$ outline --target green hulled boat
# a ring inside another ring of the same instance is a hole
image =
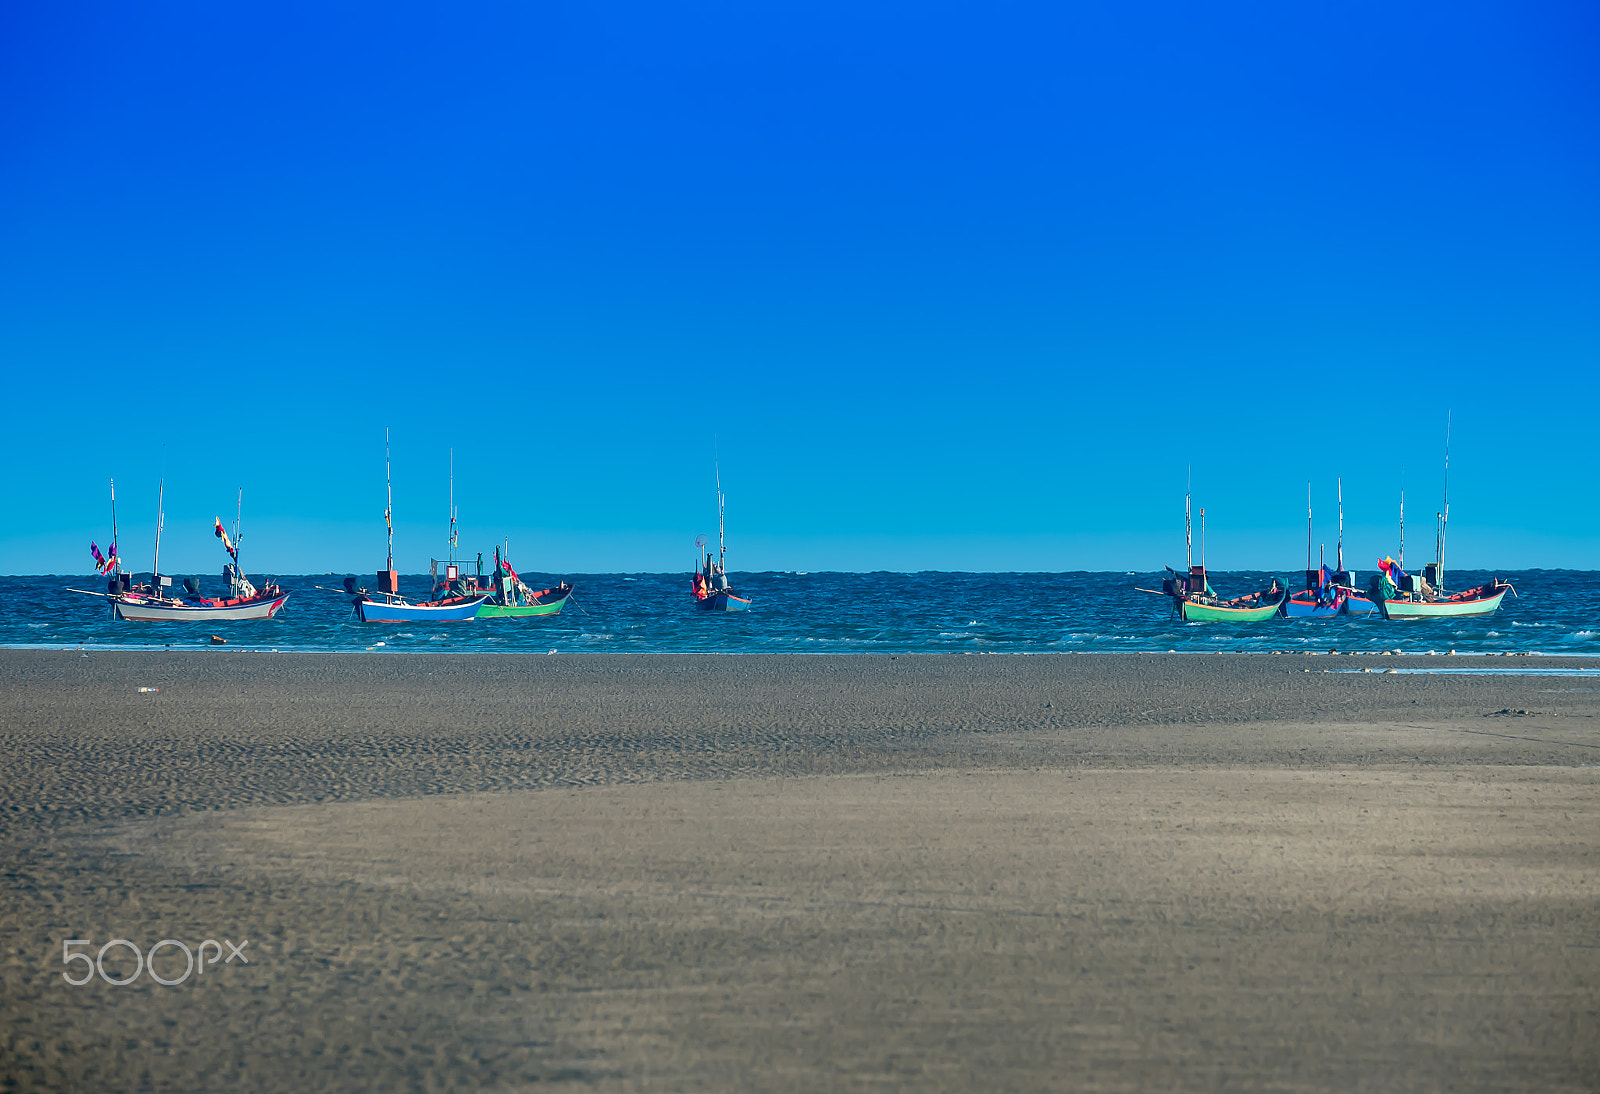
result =
[[[1270,599],[1267,594],[1259,593],[1248,599],[1256,601],[1249,606],[1234,606],[1224,603],[1211,604],[1200,601],[1185,599],[1177,600],[1180,613],[1184,621],[1216,621],[1241,623],[1262,621],[1276,617],[1288,592],[1281,590],[1275,599]]]
[[[490,598],[479,607],[476,618],[483,619],[525,618],[556,615],[560,613],[573,592],[573,586],[565,582],[544,590],[531,590],[520,578],[507,559],[501,556],[500,550],[496,547],[494,573],[490,580]]]
[[[1188,564],[1186,573],[1180,573],[1167,566],[1169,577],[1165,580],[1160,594],[1171,598],[1174,612],[1187,622],[1203,621],[1245,623],[1264,621],[1278,616],[1289,593],[1274,578],[1268,589],[1231,599],[1223,599],[1209,586],[1204,561],[1204,546],[1205,510],[1200,508],[1202,545],[1200,565],[1193,562],[1191,506],[1190,496],[1185,495],[1185,533]],[[1152,593],[1156,590],[1140,590]]]
[[[480,605],[476,618],[481,619],[506,618],[520,618],[555,615],[560,613],[571,595],[573,587],[569,584],[563,583],[553,588],[524,594],[516,594],[516,598],[523,602],[511,603],[497,603],[492,599]]]

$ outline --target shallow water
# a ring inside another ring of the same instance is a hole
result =
[[[749,613],[711,614],[693,606],[686,574],[523,575],[536,589],[566,576],[577,588],[571,607],[555,618],[420,625],[366,624],[356,621],[344,593],[318,590],[317,585],[339,587],[343,574],[276,578],[292,595],[280,616],[270,621],[203,625],[130,623],[112,620],[106,601],[64,591],[104,587],[90,577],[0,577],[0,645],[54,648],[178,648],[491,652],[655,652],[978,653],[1391,650],[1484,653],[1537,651],[1565,655],[1600,655],[1600,573],[1584,571],[1500,572],[1518,589],[1495,617],[1480,621],[1388,623],[1380,619],[1275,620],[1254,624],[1184,623],[1173,618],[1167,600],[1135,590],[1160,587],[1161,575],[1149,573],[757,573],[732,575],[739,590],[755,599]],[[1211,580],[1225,594],[1264,586],[1269,573],[1217,573]],[[1451,584],[1470,587],[1492,575],[1458,570]],[[427,576],[401,578],[403,592],[425,595]],[[220,592],[220,578],[202,578],[202,591]],[[210,646],[212,632],[228,640],[225,647]]]

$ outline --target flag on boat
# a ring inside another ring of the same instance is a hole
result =
[[[1326,587],[1333,584],[1333,572],[1323,563],[1320,573],[1319,587]]]
[[[117,562],[116,547],[114,542],[109,546],[107,555],[102,554],[96,543],[92,541],[90,546],[91,554],[96,564],[97,571],[102,574],[108,573],[115,568]]]
[[[225,549],[229,554],[237,563],[237,550],[224,528],[220,518],[215,518],[215,522],[214,533],[216,537],[221,539]]]
[[[1401,587],[1402,579],[1406,576],[1398,564],[1391,556],[1379,561],[1378,566],[1397,588]]]

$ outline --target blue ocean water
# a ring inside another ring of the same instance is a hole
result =
[[[276,649],[286,651],[618,652],[983,653],[1366,650],[1505,652],[1600,655],[1600,572],[1533,570],[1498,574],[1518,591],[1492,619],[1442,623],[1389,623],[1380,619],[1274,620],[1256,624],[1183,623],[1172,617],[1167,599],[1135,590],[1160,587],[1160,573],[753,573],[732,575],[737,588],[756,602],[749,613],[716,614],[699,611],[690,599],[688,574],[523,575],[536,589],[565,576],[577,589],[566,612],[553,618],[418,625],[369,624],[356,621],[344,593],[318,590],[317,585],[339,587],[343,575],[275,577],[293,595],[276,620],[208,625],[132,623],[113,620],[106,600],[66,592],[66,587],[104,588],[90,577],[0,577],[0,646],[53,648]],[[1272,575],[1258,572],[1212,573],[1212,584],[1226,595],[1260,588]],[[1451,586],[1466,587],[1488,579],[1488,572],[1454,571]],[[402,592],[425,595],[428,577],[402,577]],[[202,579],[202,591],[220,592],[215,577]],[[211,646],[212,632],[228,640],[226,646]]]

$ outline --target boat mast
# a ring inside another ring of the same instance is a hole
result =
[[[1399,560],[1400,568],[1404,570],[1404,503],[1403,466],[1401,472],[1402,477],[1401,481],[1399,519]]]
[[[458,542],[457,519],[458,512],[453,499],[453,448],[451,448],[449,458],[449,486],[450,548],[449,561],[457,564]]]
[[[725,498],[720,486],[720,463],[718,459],[715,463],[716,484],[718,508],[719,548],[719,564],[726,574],[725,559],[725,522],[724,518]]]
[[[1436,555],[1437,563],[1435,577],[1437,587],[1441,590],[1445,587],[1445,543],[1449,509],[1448,496],[1448,476],[1450,431],[1452,411],[1447,410],[1447,425],[1444,458],[1443,491],[1443,510],[1437,515],[1438,523],[1437,548]]]
[[[1307,547],[1306,570],[1309,574],[1311,570],[1312,526],[1311,484],[1308,480],[1307,489]]]
[[[240,531],[242,516],[242,485],[238,492],[234,529],[233,554],[235,587],[243,576],[240,566],[239,555],[242,538]]]
[[[386,493],[387,497],[385,515],[388,540],[388,550],[386,571],[392,573],[394,569],[393,558],[392,492],[392,483],[390,469],[390,436],[388,427],[385,429],[385,457]]]
[[[116,552],[118,537],[114,477],[110,480],[111,496],[111,506],[113,525],[112,550],[113,573],[117,575],[121,574],[120,557]]]
[[[1192,575],[1193,566],[1192,559],[1192,468],[1189,474],[1189,481],[1186,485],[1185,504],[1186,570],[1186,574]]]
[[[152,582],[152,592],[155,596],[160,597],[159,566],[159,551],[160,541],[164,520],[164,479],[161,479],[158,488],[158,517],[156,530]]]
[[[1342,549],[1343,529],[1342,496],[1342,477],[1337,480],[1338,502],[1338,532],[1336,560],[1336,570],[1344,572]]]

